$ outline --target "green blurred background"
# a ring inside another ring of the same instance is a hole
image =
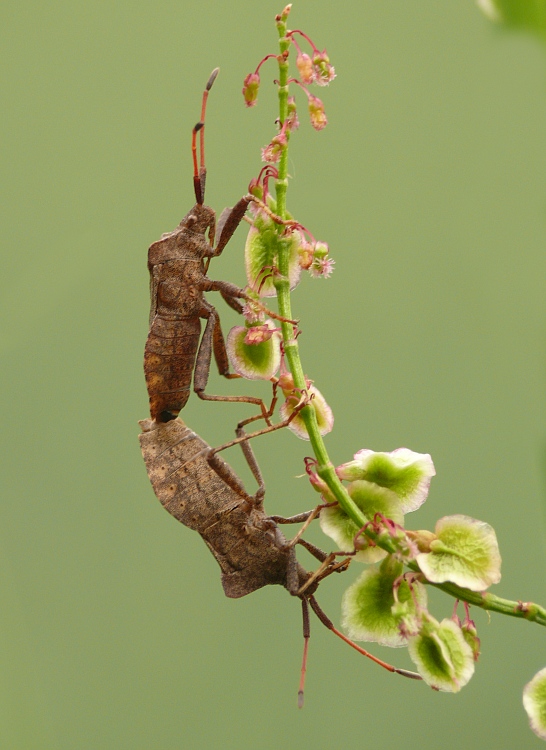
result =
[[[269,1],[43,2],[4,2],[0,11],[2,34],[2,448],[0,746],[11,749],[324,748],[348,746],[426,748],[538,748],[521,705],[522,686],[546,663],[546,632],[533,624],[474,612],[484,650],[476,674],[460,695],[445,695],[389,674],[361,658],[314,620],[305,709],[295,708],[302,645],[299,603],[278,587],[232,602],[222,594],[218,567],[200,539],[165,513],[151,491],[139,453],[137,420],[148,415],[142,361],[148,314],[147,246],[175,226],[193,203],[189,131],[198,118],[202,88],[213,66],[222,67],[209,105],[207,202],[219,210],[236,202],[260,167],[259,150],[275,132],[274,66],[265,67],[258,108],[245,110],[240,93],[243,77],[277,44],[273,17],[283,6]],[[546,83],[544,50],[534,38],[493,25],[470,0],[455,3],[300,0],[293,6],[290,27],[303,29],[328,51],[339,77],[320,92],[331,124],[320,134],[311,129],[302,111],[300,130],[292,140],[289,208],[317,237],[328,241],[338,266],[330,281],[304,279],[294,298],[304,366],[333,407],[337,424],[326,442],[336,464],[364,447],[387,451],[403,445],[433,455],[437,470],[428,503],[407,526],[428,529],[444,514],[465,513],[493,524],[503,553],[503,582],[493,590],[509,598],[546,602],[544,567],[546,271]],[[267,482],[267,510],[286,515],[312,507],[317,498],[300,474],[309,447],[289,433],[277,433],[254,445]],[[183,417],[212,444],[224,443],[248,408],[200,403],[193,395]],[[209,274],[244,284],[241,229]],[[338,623],[341,592],[359,573],[358,566],[323,583],[318,600]],[[229,383],[213,376],[210,391],[268,393],[260,384]],[[399,666],[410,666],[405,652],[373,649]],[[437,595],[433,610],[439,618],[450,615],[452,601]],[[225,330],[237,320],[217,296]],[[226,457],[253,486],[237,452]],[[329,547],[317,529],[309,537]]]

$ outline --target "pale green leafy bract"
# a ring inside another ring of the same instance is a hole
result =
[[[261,297],[272,297],[276,295],[273,271],[278,265],[279,249],[285,244],[288,248],[290,289],[295,288],[299,281],[301,273],[301,268],[299,262],[299,250],[301,243],[301,235],[297,230],[290,233],[289,237],[280,237],[277,230],[277,226],[270,217],[262,211],[258,211],[254,219],[254,224],[250,228],[245,245],[245,264],[248,283]],[[272,210],[276,205],[271,201]]]
[[[539,35],[542,39],[546,39],[546,0],[476,0],[478,6],[489,19],[510,29],[528,31]]]
[[[379,566],[370,566],[362,574],[345,592],[342,603],[342,624],[351,639],[376,642],[389,647],[400,647],[407,645],[407,639],[400,631],[401,616],[392,613],[395,602],[393,588],[395,581],[403,572],[403,564],[395,560],[390,556]],[[412,582],[412,591],[404,579],[398,588],[398,603],[404,605],[406,617],[417,613],[417,603],[426,609],[427,597],[425,586],[417,582]]]
[[[523,693],[523,704],[529,718],[531,728],[539,738],[546,740],[546,668],[542,668],[525,687]]]
[[[310,403],[315,410],[319,432],[322,436],[328,433],[333,429],[334,417],[332,410],[319,390],[312,385],[306,389],[308,394],[311,398]],[[309,436],[304,421],[300,414],[297,414],[288,425],[289,429],[302,439],[309,440]],[[292,398],[285,400],[280,409],[280,415],[283,420],[288,418],[293,412],[298,402]]]
[[[460,627],[453,620],[445,619],[441,622],[437,621],[429,614],[418,635],[410,636],[408,640],[408,647],[409,653],[424,681],[431,686],[439,690],[447,692],[457,692],[468,683],[474,672],[474,661],[472,649],[465,639]]]
[[[369,449],[360,450],[354,456],[354,460],[337,467],[336,472],[341,479],[350,480],[364,479],[391,490],[396,493],[402,502],[402,511],[406,513],[411,512],[420,507],[427,498],[431,478],[436,472],[430,455],[417,453],[407,448],[400,448],[390,452],[376,452]]]
[[[231,329],[227,338],[227,348],[232,366],[236,373],[245,378],[253,380],[260,379],[269,380],[279,369],[281,357],[280,345],[281,335],[275,331],[270,339],[257,344],[246,344],[244,340],[249,329],[242,326],[236,326]],[[269,328],[275,328],[271,320],[265,321]]]
[[[500,581],[501,575],[500,571],[501,559],[494,530],[489,524],[463,515],[445,516],[437,522],[435,529],[436,539],[430,543],[430,552],[420,553],[415,559],[427,579],[433,583],[451,582],[474,591],[482,591],[492,584]]]
[[[357,480],[348,485],[347,489],[350,496],[368,520],[372,521],[376,513],[380,513],[398,524],[403,525],[403,514],[398,496],[390,490],[364,480]],[[350,551],[354,550],[354,538],[359,530],[357,526],[338,505],[331,508],[325,508],[320,515],[320,523],[322,531],[336,542],[340,549]],[[367,546],[355,555],[355,559],[368,563],[380,561],[388,554],[381,547]],[[360,535],[359,542],[366,544],[365,537]]]

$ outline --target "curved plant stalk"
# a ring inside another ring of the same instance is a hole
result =
[[[329,457],[318,427],[315,409],[309,404],[299,412],[305,424],[313,451],[317,461],[317,474],[324,481],[342,509],[363,532],[380,547],[391,554],[397,552],[396,545],[390,539],[376,534],[367,519],[351,498],[335,472],[335,468]],[[537,604],[504,599],[489,593],[478,593],[451,583],[433,583],[423,581],[459,600],[483,609],[518,618],[546,626],[546,609]],[[289,77],[288,51],[291,41],[287,35],[287,18],[291,6],[287,7],[277,19],[280,52],[277,58],[279,67],[278,91],[279,101],[279,123],[284,123],[288,114]],[[287,322],[281,322],[284,351],[288,367],[293,377],[295,388],[304,391],[307,387],[293,326]],[[274,279],[280,315],[287,320],[293,319],[290,294],[288,247],[281,245],[278,261],[279,275]],[[286,132],[286,144],[281,146],[278,167],[278,176],[275,181],[276,197],[276,213],[283,220],[287,219],[286,199],[288,183],[288,153],[290,132]],[[416,572],[421,572],[416,563],[409,563],[408,568]],[[280,235],[284,227],[278,224],[277,229]]]

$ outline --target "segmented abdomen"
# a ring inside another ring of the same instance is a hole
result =
[[[151,417],[157,421],[164,422],[176,417],[187,401],[189,397],[191,383],[201,331],[200,319],[196,316],[175,320],[165,319],[157,315],[151,325],[146,344],[144,358],[144,369],[150,404]]]

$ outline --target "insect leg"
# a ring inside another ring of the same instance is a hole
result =
[[[359,646],[338,630],[335,627],[331,621],[320,607],[314,596],[312,595],[307,597],[311,607],[322,624],[349,645],[363,655],[370,659],[390,672],[399,674],[408,678],[418,680],[423,680],[420,675],[411,671],[397,668],[379,659],[369,652]]]
[[[204,400],[255,404],[260,408],[261,412],[258,418],[264,417],[266,424],[270,424],[271,406],[269,410],[261,398],[249,396],[229,396],[209,395],[204,392],[207,385],[210,370],[211,358],[213,351],[219,374],[227,378],[236,378],[240,376],[229,372],[229,362],[218,314],[213,306],[205,302],[201,308],[200,315],[208,320],[202,337],[197,356],[194,373],[194,391],[200,399]]]
[[[233,208],[224,210],[220,216],[216,233],[218,237],[218,241],[214,251],[214,256],[220,255],[234,233],[243,218],[248,206],[253,200],[252,196],[248,195],[240,199]]]
[[[255,299],[242,289],[238,287],[230,282],[219,280],[212,280],[205,276],[198,287],[203,291],[219,291],[223,297],[228,296],[246,300],[267,314],[271,318],[297,326],[298,321],[285,318],[269,309],[259,301]]]
[[[270,210],[268,206],[260,200],[251,194],[247,194],[238,201],[233,208],[226,208],[222,213],[218,222],[216,233],[218,239],[217,244],[214,250],[214,256],[220,255],[242,220],[250,203],[254,203],[260,207],[275,223],[289,227],[297,224],[297,222],[290,220],[284,220]]]
[[[270,516],[271,520],[279,524],[284,524],[301,523],[306,521],[314,512],[313,510],[294,515],[290,517],[276,516],[277,515]]]
[[[241,445],[243,452],[251,470],[258,482],[263,484],[263,480],[256,460],[248,441],[254,438],[286,427],[300,410],[308,403],[304,399],[301,404],[296,407],[291,415],[286,419],[279,423],[271,425],[261,430],[251,433],[245,433],[242,427],[238,427],[236,431],[237,437],[233,440],[215,448],[211,449],[210,457],[235,445]],[[257,499],[261,495],[257,492]]]
[[[231,470],[226,463],[217,457],[216,454],[236,444],[240,444],[250,469],[258,484],[258,489],[254,496],[249,496],[245,493],[244,498],[252,497],[253,504],[258,508],[262,505],[265,492],[265,486],[261,472],[251,447],[247,442],[253,438],[286,427],[298,412],[306,403],[305,399],[294,411],[289,418],[277,424],[269,426],[253,433],[245,433],[242,427],[236,429],[237,438],[215,448],[210,448],[206,453],[206,459],[213,470],[229,485],[236,491],[239,492],[233,481]],[[218,397],[221,401],[223,397]],[[240,482],[237,477],[232,475]]]
[[[246,490],[241,480],[230,466],[224,461],[220,457],[216,456],[213,449],[209,449],[205,455],[206,460],[212,469],[235,493],[248,502],[250,506],[255,505],[255,496],[249,495]],[[262,499],[265,490],[262,479],[262,491],[261,495]]]
[[[304,691],[307,663],[308,651],[310,635],[310,629],[309,608],[308,603],[306,598],[302,598],[302,607],[303,629],[304,645],[299,687],[298,694],[298,707],[302,709],[304,702]]]
[[[221,291],[220,293],[223,298],[230,307],[241,315],[243,312],[243,306],[236,298],[229,295]]]

